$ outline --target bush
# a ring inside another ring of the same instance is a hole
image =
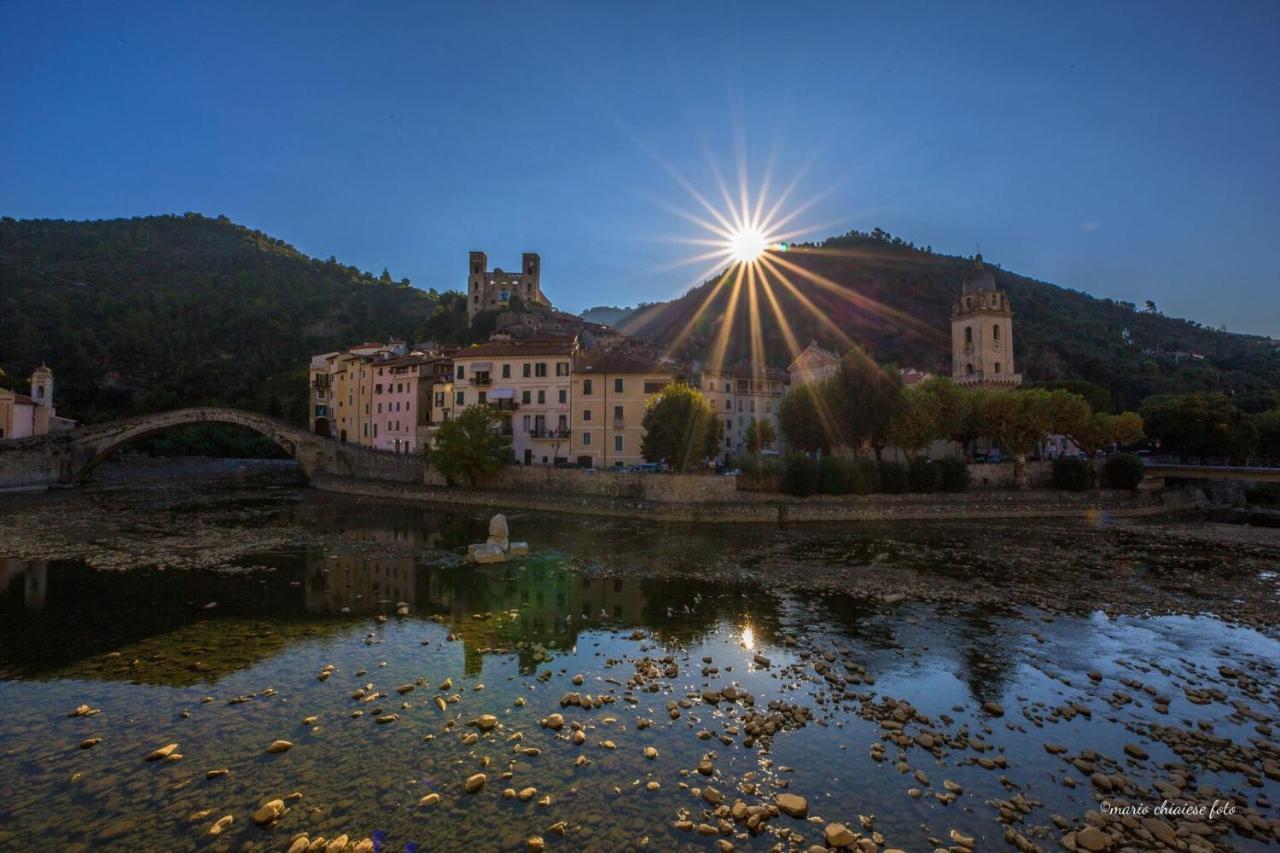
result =
[[[784,491],[790,494],[798,496],[806,496],[812,494],[815,488],[817,477],[817,466],[813,459],[803,454],[794,454],[787,457],[785,465],[784,482]]]
[[[856,494],[869,494],[875,492],[878,486],[877,466],[871,459],[857,457],[851,461],[849,468],[850,472],[849,492]]]
[[[768,478],[782,476],[784,472],[784,462],[778,456],[747,453],[733,455],[728,461],[727,467],[739,469],[747,475],[760,478]]]
[[[1062,457],[1054,460],[1052,474],[1053,484],[1057,489],[1071,491],[1084,491],[1092,485],[1092,470],[1090,464],[1085,460],[1073,458]]]
[[[918,457],[909,463],[907,469],[907,477],[909,490],[913,492],[933,492],[938,490],[940,486],[939,479],[939,469],[925,457]]]
[[[941,489],[946,492],[956,493],[965,491],[970,483],[970,473],[968,467],[962,460],[953,458],[944,458],[937,463]]]
[[[1124,453],[1108,458],[1105,463],[1103,470],[1104,481],[1110,488],[1119,489],[1135,490],[1144,478],[1145,474],[1145,467],[1142,460],[1138,455],[1131,453]]]
[[[819,490],[822,494],[838,495],[847,494],[850,490],[850,467],[846,460],[833,456],[823,456],[817,466]]]
[[[907,490],[908,478],[908,472],[906,466],[900,463],[882,461],[876,465],[877,471],[879,491],[891,494],[899,494]]]

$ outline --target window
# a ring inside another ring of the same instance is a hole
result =
[[[994,372],[997,374],[1001,373],[1001,365],[999,362],[995,362],[994,367]]]
[[[739,399],[737,402],[737,412],[742,413],[744,409],[743,404],[743,400]]]
[[[591,442],[592,434],[589,432],[583,432],[583,446],[591,446],[592,440]]]
[[[546,393],[545,389],[539,389],[537,392],[537,401],[539,405],[545,405],[546,401]]]
[[[522,418],[523,429],[525,433],[529,433],[531,426],[531,415],[524,415]]]
[[[531,363],[522,363],[522,376],[525,378],[529,378],[531,375]]]
[[[485,405],[487,401],[487,392],[481,390],[478,394],[478,405]]]
[[[968,363],[966,366],[966,375],[974,375],[975,371],[974,372],[974,367],[972,363]]]
[[[460,379],[464,378],[464,365],[460,364],[456,366],[456,378]]]
[[[732,401],[727,399],[725,401],[725,407],[726,411],[732,411]]]
[[[621,405],[616,405],[614,408],[614,421],[620,422],[624,420],[624,407]]]
[[[502,370],[501,374],[503,379],[511,378],[511,365],[508,363],[504,363],[502,366]]]
[[[972,345],[973,341],[973,335],[971,326],[965,326],[965,345]]]
[[[399,393],[403,393],[404,388],[403,383],[397,383],[396,386],[396,392]]]
[[[582,413],[582,418],[584,422],[590,422],[592,418],[592,413],[590,409],[584,409]]]
[[[378,434],[378,430],[376,422],[373,426],[373,436],[376,440]]]
[[[644,393],[647,395],[659,393],[665,388],[667,383],[659,381],[646,381],[644,384]]]
[[[725,426],[726,432],[732,431],[733,425],[732,419],[726,419]]]
[[[463,406],[465,398],[465,393],[462,391],[455,391],[455,404],[458,406]]]
[[[583,392],[584,396],[592,394],[592,380],[587,379],[583,381]]]
[[[623,452],[624,436],[622,435],[616,435],[614,438],[614,450],[619,453]]]
[[[1000,328],[997,324],[992,328],[993,340],[998,341],[1000,340]]]
[[[375,394],[383,394],[383,388],[382,384],[375,384]]]
[[[522,404],[526,405],[530,404],[532,400],[531,391],[529,390],[523,390],[521,393],[521,400]]]
[[[567,404],[567,389],[560,389],[558,392],[558,403],[564,405],[562,404]]]
[[[536,363],[534,366],[535,370],[534,371],[535,377],[544,378],[547,376],[547,367],[546,363]]]
[[[383,405],[380,401],[377,405],[377,413],[381,414],[382,412],[382,407]]]
[[[570,372],[570,364],[567,362],[558,362],[556,365],[556,376],[568,376]]]
[[[623,378],[615,378],[614,383],[614,389],[615,393],[623,393],[624,389],[624,382]]]

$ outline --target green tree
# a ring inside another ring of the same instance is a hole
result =
[[[957,385],[949,379],[941,376],[933,376],[919,383],[913,387],[936,398],[937,437],[954,441],[960,445],[964,459],[968,461],[972,442],[979,437],[974,418],[974,409],[979,393]]]
[[[510,462],[512,453],[509,439],[499,429],[502,422],[501,416],[489,406],[472,406],[439,427],[433,447],[427,450],[428,461],[452,483],[465,476],[474,487],[478,478],[496,471]]]
[[[887,430],[888,443],[899,448],[913,460],[935,439],[944,437],[940,416],[941,404],[939,397],[921,384],[903,390],[901,401]]]
[[[980,433],[998,442],[1013,457],[1015,485],[1023,487],[1026,456],[1048,435],[1053,431],[1055,404],[1050,392],[1035,389],[1024,391],[1002,390],[987,390],[978,397],[975,412],[977,427]]]
[[[829,453],[842,439],[841,432],[836,422],[837,412],[841,407],[837,403],[841,396],[841,388],[837,378],[832,378],[793,386],[781,400],[778,410],[778,419],[783,438],[789,450],[804,453],[820,452]]]
[[[746,431],[746,448],[749,454],[757,454],[764,450],[772,447],[778,437],[771,421],[767,419],[757,419],[752,422]]]
[[[1055,380],[1025,384],[1023,389],[1040,388],[1050,391],[1061,390],[1070,392],[1084,398],[1094,412],[1110,412],[1112,407],[1112,400],[1110,391],[1106,388],[1091,382],[1080,380]]]
[[[837,377],[841,390],[838,400],[837,421],[842,433],[843,442],[855,450],[868,443],[874,450],[878,461],[888,441],[889,426],[893,421],[901,402],[903,388],[900,374],[895,369],[882,367],[862,349],[855,346],[843,356]]]
[[[1197,393],[1153,396],[1143,402],[1141,414],[1146,432],[1150,437],[1158,441],[1162,450],[1182,455],[1238,458],[1251,455],[1256,450],[1257,430],[1252,420],[1223,393]]]
[[[1272,459],[1280,459],[1280,409],[1274,409],[1255,416],[1254,423],[1258,437],[1258,453],[1262,456]]]
[[[643,423],[645,432],[640,451],[648,462],[665,462],[680,472],[687,471],[716,455],[723,441],[723,425],[707,398],[698,391],[685,383],[673,383],[651,398],[647,403]]]

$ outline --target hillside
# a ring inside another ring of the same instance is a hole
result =
[[[465,330],[465,306],[456,295],[439,296],[337,263],[310,258],[281,241],[218,218],[189,215],[83,222],[0,219],[0,356],[8,384],[17,387],[34,366],[45,361],[55,370],[56,404],[64,415],[90,422],[193,403],[234,405],[305,423],[308,355],[387,335],[410,339],[427,334]]]
[[[1242,391],[1280,387],[1280,354],[1266,338],[1215,331],[1188,320],[1171,318],[1007,272],[988,263],[999,286],[1009,293],[1015,313],[1015,362],[1028,381],[1083,379],[1109,388],[1117,406],[1134,407],[1149,394],[1202,389]],[[843,343],[819,317],[823,316],[882,362],[950,373],[949,317],[952,303],[973,261],[918,249],[878,230],[872,234],[852,233],[817,244],[796,245],[784,256],[788,262],[831,281],[836,288],[825,288],[794,273],[788,276],[812,308],[783,287],[773,285],[779,308],[801,347],[812,339],[830,348],[843,349]],[[690,290],[682,298],[633,311],[621,323],[621,329],[672,347],[715,285],[713,280]],[[732,288],[723,286],[714,296],[674,351],[685,358],[706,358],[725,320]],[[781,327],[764,293],[757,294],[766,361],[784,368],[791,358]],[[730,363],[750,355],[749,301],[745,286],[735,313],[727,358]],[[1202,354],[1203,359],[1174,356],[1175,352]]]

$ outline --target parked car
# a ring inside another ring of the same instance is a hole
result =
[[[632,465],[628,470],[634,473],[655,473],[659,471],[659,465],[656,463],[641,463]]]

